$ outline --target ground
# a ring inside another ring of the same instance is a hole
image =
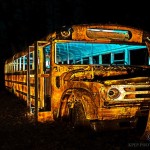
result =
[[[122,149],[143,148],[147,148],[146,149],[150,148],[150,143],[143,141],[139,141],[140,137],[137,133],[137,130],[113,131],[108,131],[100,133],[94,133],[90,131],[84,130],[78,130],[64,123],[60,122],[54,122],[36,123],[26,115],[26,103],[13,95],[7,91],[1,89],[0,94],[0,150],[20,150],[24,149],[29,150],[45,150],[43,149],[50,150],[98,150],[102,149],[113,150],[111,149],[118,150]]]

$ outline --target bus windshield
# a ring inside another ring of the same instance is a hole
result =
[[[76,42],[72,41],[74,42],[60,42],[56,43],[56,50],[55,63],[58,64],[67,64],[71,65],[71,64],[75,65],[78,64],[76,65],[82,64],[80,65],[90,64],[109,65],[149,65],[148,52],[146,45],[140,45],[122,44],[102,43],[94,43],[80,42]]]

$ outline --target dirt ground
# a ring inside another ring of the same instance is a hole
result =
[[[79,130],[75,129],[70,126],[60,122],[53,122],[39,123],[37,124],[26,116],[26,106],[25,102],[19,99],[10,93],[2,89],[0,92],[0,150],[24,150],[22,149],[31,150],[102,150],[113,150],[132,149],[137,148],[144,149],[150,149],[150,143],[144,141],[140,141],[139,138],[140,137],[137,130],[113,131],[108,132],[108,131],[100,133],[94,133],[90,131],[84,130]]]

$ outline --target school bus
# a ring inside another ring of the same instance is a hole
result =
[[[5,83],[6,89],[8,89],[16,95],[26,101],[29,108],[30,113],[35,113],[37,120],[56,120],[58,119],[70,121],[74,126],[79,125],[90,125],[95,130],[101,129],[107,126],[115,128],[135,127],[137,121],[140,116],[148,116],[149,112],[150,94],[150,35],[148,32],[132,27],[115,24],[81,24],[79,25],[65,26],[55,32],[49,34],[42,39],[36,41],[25,49],[17,53],[5,61]]]

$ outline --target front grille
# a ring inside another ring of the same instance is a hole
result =
[[[137,85],[133,84],[135,85],[112,85],[111,88],[116,88],[120,91],[120,95],[119,97],[115,99],[111,99],[111,100],[116,101],[150,101],[150,85],[143,85],[139,84]]]

